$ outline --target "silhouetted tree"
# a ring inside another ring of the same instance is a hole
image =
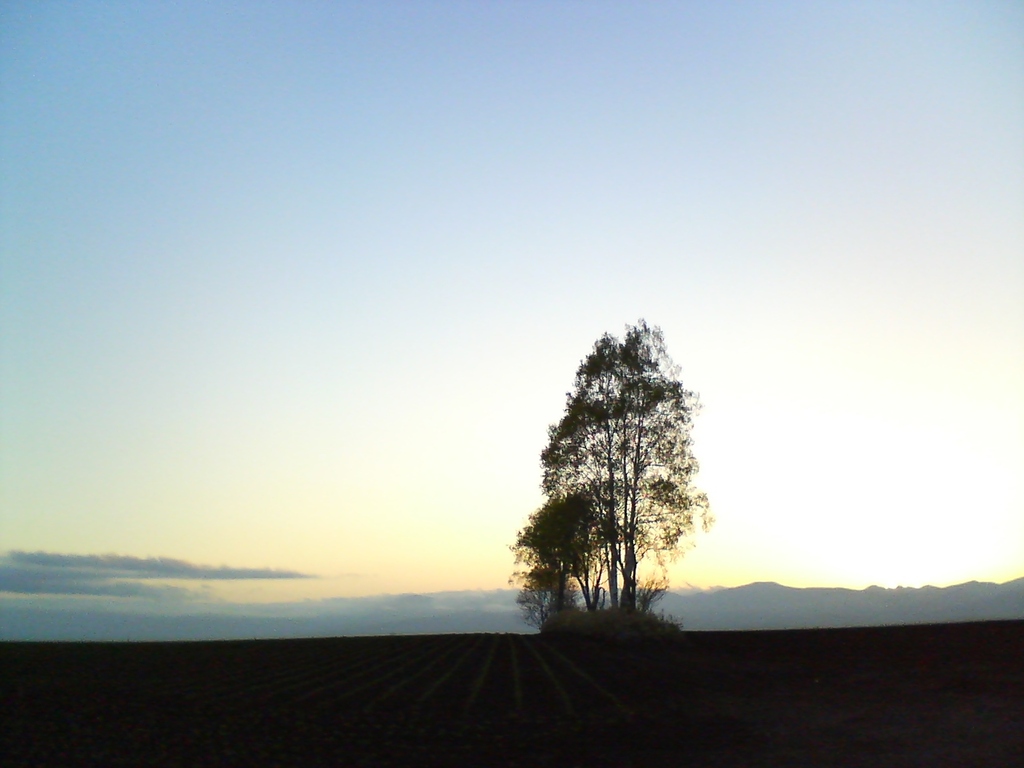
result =
[[[534,573],[534,581],[539,581],[537,575],[542,573],[554,592],[553,610],[557,612],[566,606],[565,597],[574,580],[588,610],[594,610],[601,604],[604,563],[601,548],[602,539],[599,525],[601,521],[591,500],[581,494],[552,498],[531,515],[526,526],[520,531],[512,548],[518,564],[525,564],[531,569],[520,577]]]
[[[584,497],[595,506],[599,543],[607,572],[609,596],[613,607],[637,608],[637,566],[648,552],[677,554],[699,518],[706,531],[712,523],[707,496],[692,485],[699,466],[691,450],[692,419],[699,407],[697,396],[682,385],[676,367],[667,354],[662,333],[642,320],[627,328],[623,340],[606,333],[580,365],[561,420],[549,428],[549,443],[540,456],[544,470],[543,489],[552,498]]]
[[[559,577],[552,571],[539,567],[519,575],[522,580],[522,587],[516,599],[526,622],[539,629],[550,616],[562,610],[577,607],[577,593],[570,585],[566,584],[559,595]]]
[[[636,602],[635,609],[642,613],[653,613],[654,607],[664,596],[668,592],[669,583],[667,577],[663,574],[655,577],[650,577],[638,583],[636,591]]]

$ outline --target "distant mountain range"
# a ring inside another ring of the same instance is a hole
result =
[[[972,582],[944,588],[933,587],[888,589],[874,586],[861,590],[834,588],[792,588],[769,582],[756,583],[736,588],[703,591],[675,592],[667,594],[658,607],[666,613],[681,617],[687,630],[735,630],[862,626],[916,623],[954,622],[999,619],[1024,619],[1024,577],[1004,584]]]
[[[0,640],[182,640],[471,632],[532,632],[522,621],[515,603],[515,589],[349,598],[264,605],[183,602],[175,604],[116,599],[94,600],[0,596]],[[686,630],[743,630],[883,625],[890,624],[952,622],[998,619],[1024,619],[1024,582],[1023,578],[1003,584],[971,582],[949,587],[844,589],[840,588],[792,588],[773,583],[756,583],[740,587],[670,592],[657,608],[682,619]]]

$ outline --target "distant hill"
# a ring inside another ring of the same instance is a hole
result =
[[[531,632],[520,618],[515,602],[515,589],[345,598],[265,605],[209,603],[201,604],[106,600],[94,602],[45,598],[0,598],[0,640],[178,640],[484,632]],[[932,587],[884,589],[794,588],[772,583],[756,583],[734,588],[669,592],[657,608],[682,619],[688,630],[738,630],[862,626],[1024,618],[1024,582],[1023,578],[1003,584],[971,582],[945,588]]]
[[[658,607],[663,611],[682,618],[685,628],[695,630],[728,630],[866,626],[1024,618],[1024,577],[1004,584],[972,582],[944,588],[933,587],[888,589],[875,586],[862,590],[835,588],[792,588],[769,582],[756,583],[736,588],[668,593]]]

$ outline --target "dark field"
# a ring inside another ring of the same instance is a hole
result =
[[[293,640],[122,644],[0,643],[0,764],[7,766],[126,765],[239,765],[800,766],[1024,766],[1024,621],[863,629],[687,633],[681,641],[645,640],[618,644],[578,638],[505,635],[453,635]]]

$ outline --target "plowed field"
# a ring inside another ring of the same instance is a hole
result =
[[[584,765],[893,765],[1024,765],[1024,622],[989,623],[870,629],[685,634],[681,640],[613,642],[579,638],[508,635],[453,635],[191,643],[0,643],[0,764],[7,766],[124,765]]]

